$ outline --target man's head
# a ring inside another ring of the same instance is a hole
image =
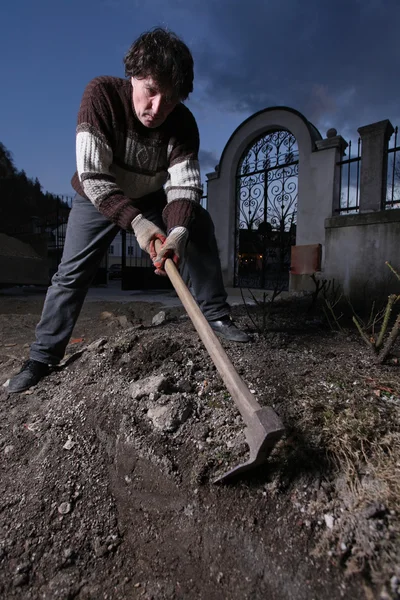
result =
[[[139,119],[145,126],[153,128],[162,124],[170,113],[180,101],[186,99],[193,89],[193,59],[190,51],[186,45],[173,33],[160,28],[156,28],[141,35],[133,44],[124,58],[125,70],[125,75],[131,78],[133,90],[133,100],[135,111]]]

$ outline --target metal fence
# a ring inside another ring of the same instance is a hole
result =
[[[336,210],[341,214],[351,214],[359,212],[360,200],[360,177],[361,155],[361,139],[359,138],[357,142],[357,152],[355,156],[352,156],[352,142],[349,140],[348,147],[348,157],[336,163],[340,166],[340,187],[339,192],[340,202],[339,209]]]
[[[202,185],[203,191],[200,202],[202,207],[206,209],[207,209],[208,191],[207,181],[206,183]]]
[[[387,182],[385,204],[385,209],[393,209],[400,208],[400,146],[398,146],[398,126],[395,127],[393,142],[389,142],[389,146],[387,152]]]
[[[53,258],[53,267],[60,262],[64,246],[66,233],[67,223],[70,209],[71,209],[73,197],[65,195],[56,195],[59,201],[54,212],[45,216],[42,221],[41,226],[41,232],[46,234],[49,256]]]

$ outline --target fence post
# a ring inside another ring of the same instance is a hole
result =
[[[388,142],[394,130],[392,125],[388,119],[364,126],[357,129],[362,141],[361,171],[360,182],[360,213],[374,212],[383,210],[385,201],[387,180],[387,152]]]
[[[333,176],[332,201],[331,213],[327,216],[331,217],[331,214],[339,213],[340,209],[340,197],[341,175],[341,168],[339,163],[343,156],[348,145],[341,135],[338,135],[336,129],[333,128],[328,130],[326,135],[326,139],[318,140],[316,142],[317,151],[334,150],[330,154],[329,160],[331,168],[333,167],[334,171]]]

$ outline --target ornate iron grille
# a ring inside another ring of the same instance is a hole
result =
[[[259,137],[245,151],[239,163],[236,178],[236,220],[235,285],[239,287],[250,287],[264,289],[287,289],[289,280],[290,248],[295,242],[296,219],[298,188],[298,146],[295,138],[289,131],[279,130]]]

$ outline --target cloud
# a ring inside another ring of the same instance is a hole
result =
[[[251,114],[268,106],[285,105],[298,109],[318,127],[330,123],[339,129],[354,122],[354,128],[384,118],[397,119],[400,115],[398,104],[400,83],[396,75],[399,71],[398,34],[398,23],[400,19],[400,3],[396,0],[370,0],[364,3],[357,0],[337,0],[333,3],[322,3],[316,0],[301,3],[296,0],[251,0],[244,3],[238,0],[216,0],[208,21],[199,24],[199,29],[207,24],[207,41],[200,36],[194,47],[197,80],[206,101],[220,106],[221,110]]]
[[[203,174],[208,173],[214,171],[215,167],[219,162],[219,158],[216,153],[206,150],[200,150],[199,155],[199,159],[201,170]]]

